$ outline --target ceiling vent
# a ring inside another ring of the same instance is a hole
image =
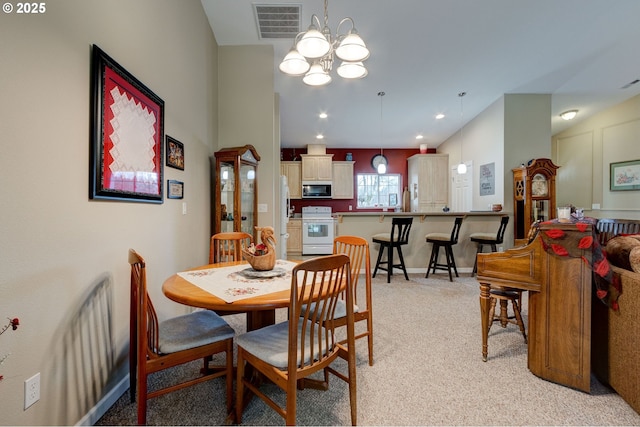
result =
[[[258,31],[260,39],[270,39],[293,38],[300,32],[300,22],[301,4],[295,4],[277,5],[271,4],[254,4],[254,10],[258,27]]]

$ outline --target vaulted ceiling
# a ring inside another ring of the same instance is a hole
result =
[[[281,119],[281,146],[290,148],[322,143],[330,147],[367,148],[417,147],[421,142],[435,147],[457,132],[463,122],[467,122],[505,94],[525,93],[552,94],[551,127],[554,134],[602,110],[640,93],[640,84],[631,84],[640,78],[640,23],[640,0],[328,0],[329,25],[334,35],[339,21],[350,16],[372,55],[365,63],[369,74],[363,79],[345,81],[332,70],[333,81],[325,87],[308,87],[301,78],[284,75],[277,67],[292,45],[293,39],[260,38],[254,4],[301,5],[300,30],[306,30],[314,13],[323,21],[324,0],[201,0],[219,46],[272,44],[274,48],[274,86],[280,97]],[[579,109],[578,117],[571,122],[560,120],[559,113],[571,109]],[[320,111],[329,114],[326,119],[317,118]],[[444,113],[446,118],[435,120],[436,113]],[[458,92],[467,92],[461,104]],[[425,138],[421,141],[414,139],[419,133]],[[387,94],[382,98],[376,94],[381,91]],[[314,136],[324,134],[320,142]]]

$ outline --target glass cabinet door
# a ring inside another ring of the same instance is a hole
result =
[[[250,234],[254,234],[254,201],[256,197],[255,190],[255,186],[256,170],[255,166],[246,164],[241,164],[240,169],[241,193],[241,204],[240,208],[241,216],[241,230]]]
[[[234,163],[230,162],[220,162],[220,173],[221,179],[220,183],[221,187],[220,194],[220,206],[221,214],[220,232],[230,232],[234,231],[235,198],[235,177],[236,173]]]

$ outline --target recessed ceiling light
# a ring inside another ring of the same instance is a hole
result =
[[[565,120],[571,120],[575,118],[578,112],[578,110],[569,110],[560,114],[560,117]]]
[[[318,134],[316,137],[316,139],[322,139],[325,137],[321,134]]]
[[[319,118],[320,118],[324,119],[328,117],[327,113],[322,112],[322,113],[319,114]]]
[[[439,113],[434,117],[439,120],[440,119],[444,118],[446,116],[442,113]]]
[[[421,134],[418,134],[416,137],[417,140],[420,140],[424,138],[425,137]]]

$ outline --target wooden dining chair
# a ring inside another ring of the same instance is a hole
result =
[[[234,261],[240,261],[243,259],[241,250],[243,246],[248,248],[253,241],[253,237],[251,234],[244,232],[224,232],[214,234],[211,238],[209,260],[209,264]]]
[[[159,322],[156,312],[147,292],[145,260],[131,248],[129,254],[129,262],[131,266],[130,346],[129,356],[130,372],[130,392],[132,401],[137,400],[137,420],[140,425],[146,424],[147,400],[164,394],[219,377],[226,376],[226,400],[228,413],[232,411],[233,375],[233,343],[235,332],[222,318],[212,311],[206,310],[198,311]],[[187,363],[201,358],[205,363],[200,375],[167,387],[148,391],[148,377],[153,373]],[[226,363],[224,369],[213,369],[208,366],[214,354],[225,353]]]
[[[296,400],[297,384],[315,372],[324,370],[324,383],[328,388],[329,372],[348,383],[352,424],[356,426],[357,418],[355,350],[353,301],[349,257],[343,253],[309,259],[294,267],[292,274],[289,313],[289,320],[246,333],[238,336],[236,407],[236,423],[240,424],[242,420],[245,387],[263,400],[283,418],[287,425],[296,425]],[[260,387],[245,376],[245,363],[283,390],[286,395],[286,403],[283,407],[266,394]],[[346,315],[347,345],[340,344],[335,333],[336,326],[334,322],[337,303],[344,291],[346,296]],[[339,356],[347,361],[347,373],[336,370],[331,365]]]
[[[370,254],[368,241],[362,237],[345,235],[334,238],[333,251],[334,254],[343,253],[350,257],[352,289],[353,290],[354,312],[354,322],[366,321],[366,331],[355,336],[356,339],[367,337],[368,345],[368,357],[369,365],[373,367],[373,332],[372,309],[371,272]],[[336,327],[340,327],[346,325],[346,319],[345,294],[342,299],[338,301],[335,318]],[[364,274],[365,283],[364,292],[364,305],[358,295],[358,288],[360,272],[364,267]]]

